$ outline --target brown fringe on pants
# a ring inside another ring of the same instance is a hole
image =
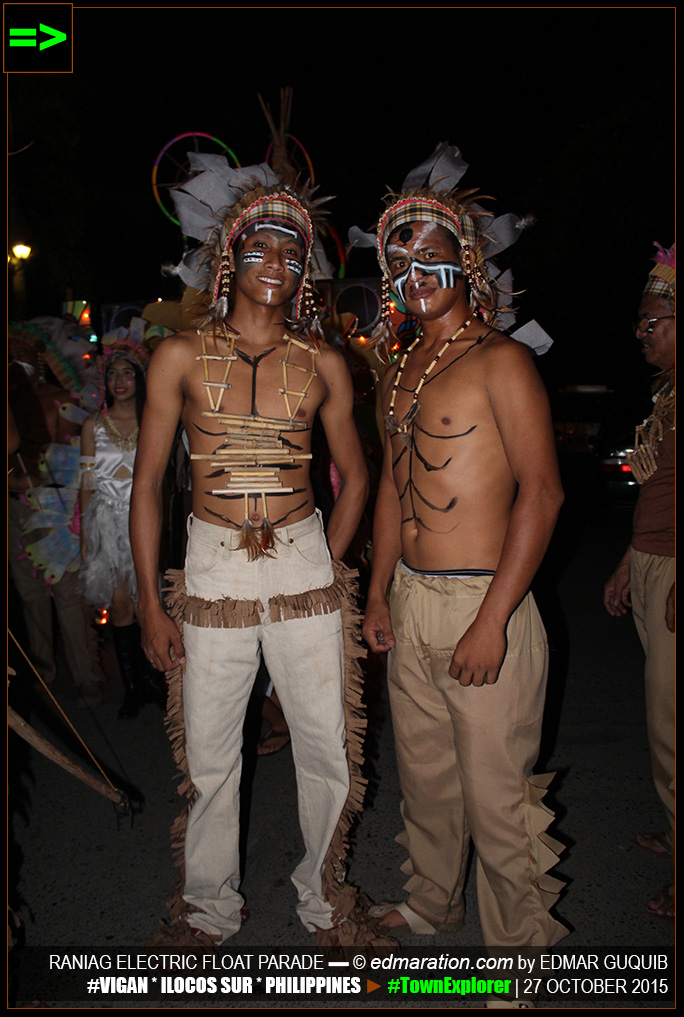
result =
[[[356,606],[357,573],[340,562],[333,562],[334,580],[330,586],[296,595],[279,595],[269,600],[269,617],[273,622],[341,611],[344,636],[345,677],[344,688],[344,705],[350,789],[327,853],[322,875],[323,897],[332,905],[334,929],[318,931],[319,946],[391,945],[396,941],[375,931],[379,922],[367,916],[367,903],[345,879],[350,828],[363,805],[367,781],[362,774],[364,737],[367,724],[362,698],[362,672],[360,661],[367,653],[361,645],[361,615]],[[187,814],[196,794],[187,766],[183,701],[183,671],[180,665],[168,674],[168,703],[165,723],[180,776],[178,793],[186,799],[186,805],[172,825],[171,838],[174,862],[179,870],[179,881],[168,903],[169,919],[162,922],[153,946],[197,945],[199,938],[191,933],[187,919],[194,909],[183,898],[184,882],[184,848]],[[263,608],[261,601],[225,599],[215,602],[187,595],[183,570],[171,570],[166,573],[166,608],[181,632],[184,622],[201,627],[238,628],[258,625]]]

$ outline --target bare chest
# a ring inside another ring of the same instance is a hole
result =
[[[477,431],[485,428],[492,420],[491,408],[477,363],[467,363],[465,358],[472,348],[469,344],[464,351],[456,352],[444,365],[418,360],[399,367],[385,394],[384,407],[386,426],[391,437],[397,436],[406,444],[411,444],[418,434],[441,441],[472,436],[472,443],[478,440]]]
[[[256,350],[243,350],[236,346],[232,352],[205,341],[201,346],[186,378],[185,393],[184,423],[196,425],[200,420],[213,422],[212,430],[216,431],[216,425],[226,425],[227,430],[234,421],[244,427],[256,423],[282,429],[285,422],[292,424],[298,429],[310,425],[325,394],[325,389],[316,370],[316,351],[303,344],[284,342]]]

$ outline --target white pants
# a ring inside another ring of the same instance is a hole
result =
[[[277,530],[276,557],[248,561],[246,551],[236,549],[239,533],[192,518],[186,562],[187,595],[215,603],[227,599],[258,602],[259,622],[245,627],[213,627],[228,624],[219,611],[210,627],[184,623],[184,642],[187,661],[183,683],[187,761],[197,796],[189,812],[185,846],[185,900],[200,910],[191,916],[193,926],[225,939],[239,930],[243,899],[239,892],[239,793],[243,721],[262,652],[282,705],[290,730],[297,777],[299,816],[306,852],[292,877],[299,895],[298,914],[309,931],[331,926],[331,906],[322,896],[321,869],[349,790],[349,771],[345,748],[344,694],[344,644],[340,611],[272,622],[269,601],[279,595],[290,596],[329,586],[333,581],[332,565],[319,514]]]

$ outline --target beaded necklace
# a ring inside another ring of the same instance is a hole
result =
[[[447,351],[453,342],[457,340],[469,326],[473,319],[469,318],[463,324],[452,336],[448,338],[434,358],[423,373],[414,391],[411,405],[401,421],[398,421],[394,413],[394,407],[397,393],[409,355],[421,340],[422,336],[418,337],[405,352],[400,362],[393,384],[388,411],[384,419],[390,435],[400,434],[405,436],[419,409],[418,397],[423,386],[441,358]],[[472,345],[460,355],[459,359],[472,349]],[[473,346],[480,341],[476,340]]]

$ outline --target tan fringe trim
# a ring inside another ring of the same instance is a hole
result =
[[[243,628],[256,626],[260,623],[263,606],[260,600],[238,600],[230,598],[224,598],[218,601],[211,601],[192,595],[187,595],[183,570],[168,570],[164,578],[171,584],[165,588],[167,609],[170,616],[175,619],[179,617],[181,621],[198,627],[221,628]]]
[[[537,886],[545,913],[542,918],[542,926],[544,930],[544,946],[553,946],[568,934],[568,929],[548,913],[557,901],[565,883],[547,873],[557,864],[561,853],[565,850],[565,846],[547,833],[547,829],[555,818],[554,812],[542,803],[555,773],[532,775],[526,779],[524,787],[523,804],[526,826],[530,840],[530,863],[533,882]]]
[[[269,599],[269,616],[272,622],[282,621],[332,613],[341,609],[345,638],[345,673],[348,665],[353,667],[353,661],[366,656],[366,651],[360,645],[361,616],[356,607],[355,601],[358,572],[348,569],[342,562],[333,561],[334,581],[330,586],[292,595],[278,595]],[[357,663],[356,667],[360,681],[361,670]]]
[[[334,561],[333,566],[335,579],[331,586],[297,596],[272,598],[269,603],[271,620],[275,621],[327,613],[340,609],[344,636],[344,704],[347,758],[349,767],[350,789],[327,853],[322,872],[322,891],[324,899],[333,906],[333,929],[317,929],[318,946],[366,948],[371,956],[379,946],[397,946],[397,940],[379,929],[379,920],[370,918],[367,912],[372,903],[354,887],[345,882],[350,829],[363,806],[367,781],[361,772],[364,760],[363,748],[367,722],[363,701],[363,672],[359,661],[368,655],[361,643],[362,616],[357,607],[358,572],[347,568],[342,562]]]
[[[333,907],[333,920],[335,924],[351,913],[357,894],[344,884],[349,832],[356,817],[362,809],[367,782],[361,773],[364,760],[363,746],[367,724],[362,698],[363,686],[363,674],[359,661],[367,655],[361,644],[361,615],[356,604],[358,572],[350,569],[340,562],[333,562],[335,580],[331,586],[291,599],[291,603],[285,603],[286,598],[277,598],[281,618],[302,616],[300,612],[306,608],[309,614],[329,613],[339,607],[341,612],[344,640],[344,706],[347,756],[349,769],[350,789],[327,853],[322,875],[323,896]],[[275,611],[273,603],[270,610]]]
[[[184,856],[185,835],[189,808],[197,793],[189,775],[185,746],[185,732],[183,698],[183,665],[178,665],[174,670],[166,674],[168,689],[165,725],[179,774],[178,794],[186,800],[186,804],[171,826],[171,845],[173,861],[178,870],[178,881],[167,903],[170,918],[161,921],[157,935],[149,945],[155,947],[197,945],[198,940],[191,932],[186,918],[194,909],[182,898],[185,881]],[[164,576],[169,585],[165,590],[167,596],[165,601],[168,614],[176,624],[182,636],[184,619],[188,600],[201,598],[188,598],[185,588],[184,572],[180,570],[169,570]],[[192,624],[203,624],[194,620]]]
[[[350,789],[327,853],[322,875],[323,897],[333,906],[334,929],[317,931],[319,944],[326,946],[365,946],[371,948],[396,945],[397,941],[377,930],[378,920],[369,918],[367,912],[370,902],[344,880],[350,828],[362,807],[367,781],[362,775],[363,743],[367,723],[362,702],[362,671],[359,661],[367,655],[361,644],[361,616],[355,601],[358,573],[339,562],[333,562],[334,580],[331,586],[299,595],[274,597],[269,602],[270,619],[276,621],[341,611],[344,638],[345,682],[344,706]],[[198,938],[190,933],[187,918],[195,909],[184,900],[184,845],[188,811],[196,792],[189,775],[185,747],[182,670],[181,665],[167,674],[168,688],[166,727],[180,775],[178,793],[188,801],[171,828],[172,853],[180,878],[168,903],[169,919],[162,922],[157,936],[150,945],[160,947],[167,946],[198,945]],[[182,633],[183,622],[205,627],[245,627],[259,623],[259,615],[263,608],[260,602],[223,600],[217,604],[187,595],[183,570],[171,570],[165,574],[168,583],[166,604],[169,615]]]

